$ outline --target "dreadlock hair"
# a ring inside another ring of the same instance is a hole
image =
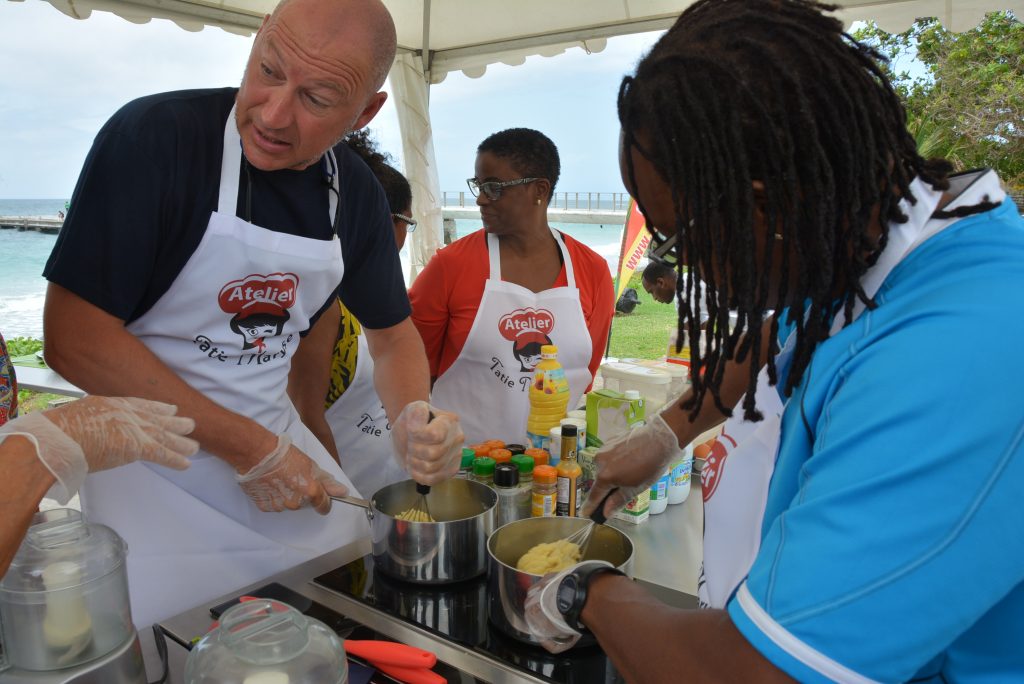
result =
[[[557,148],[551,139],[537,130],[526,128],[511,128],[494,133],[487,137],[477,148],[478,153],[488,152],[500,158],[509,160],[514,169],[525,177],[545,178],[551,183],[551,198],[560,175],[560,160]]]
[[[692,349],[693,398],[683,406],[695,417],[708,390],[720,412],[731,416],[719,393],[727,361],[753,357],[743,409],[747,420],[761,420],[754,399],[758,371],[767,361],[770,383],[778,382],[774,358],[778,351],[779,318],[789,303],[788,321],[795,323],[796,347],[783,389],[788,397],[801,382],[817,344],[828,338],[833,318],[842,309],[850,322],[855,301],[874,307],[859,282],[887,243],[889,221],[906,222],[899,199],[916,202],[909,186],[916,175],[939,191],[948,189],[949,162],[923,159],[906,127],[904,108],[877,62],[886,58],[846,34],[840,21],[825,14],[837,7],[804,0],[700,0],[691,5],[621,84],[618,101],[628,181],[637,195],[630,148],[647,158],[670,187],[676,215],[675,231],[682,294],[677,338],[700,339],[699,319],[694,314],[698,277],[704,281],[711,323],[703,333],[703,344]],[[782,245],[780,289],[770,299],[773,245]],[[772,308],[768,358],[760,359],[762,325]],[[755,228],[760,224],[766,251],[757,258]],[[729,308],[738,312],[737,327],[729,331]],[[868,232],[874,224],[881,224],[880,239]]]
[[[371,139],[365,128],[346,134],[343,142],[354,151],[369,167],[384,189],[390,213],[403,213],[410,209],[412,202],[411,186],[405,176],[390,164],[391,156],[378,150],[376,142]]]

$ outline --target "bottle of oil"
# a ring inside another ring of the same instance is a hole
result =
[[[577,426],[570,424],[566,424],[561,427],[561,458],[556,468],[557,472],[557,479],[556,516],[578,517],[582,495],[582,471],[577,458]]]
[[[561,419],[565,417],[570,396],[570,390],[563,367],[557,360],[557,347],[553,345],[542,345],[541,350],[542,359],[535,368],[533,382],[529,391],[530,410],[527,423],[527,440],[530,447],[544,448],[548,446],[550,428],[558,426]]]

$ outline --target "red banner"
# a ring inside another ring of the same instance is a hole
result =
[[[645,256],[650,240],[650,235],[644,226],[644,219],[635,202],[631,198],[623,233],[623,238],[616,278],[616,302],[621,295],[640,262]]]

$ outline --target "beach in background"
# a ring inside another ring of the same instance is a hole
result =
[[[32,231],[0,230],[0,331],[5,338],[24,337],[42,338],[42,315],[46,284],[42,272],[57,237]],[[590,247],[606,259],[613,274],[617,265],[621,240],[622,225],[610,225],[552,223],[553,227],[571,236]],[[9,200],[0,199],[0,216],[18,216],[56,218],[58,212],[64,209],[65,199]],[[472,220],[456,220],[457,237],[462,237],[480,228],[479,222]],[[407,250],[403,250],[403,270],[408,275]]]

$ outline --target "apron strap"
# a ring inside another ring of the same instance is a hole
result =
[[[236,216],[239,187],[239,179],[242,157],[242,147],[235,117],[236,105],[233,105],[225,124],[224,139],[217,212],[231,216]],[[329,185],[329,218],[332,222],[333,232],[337,234],[340,215],[340,176],[336,157],[332,148],[328,150],[325,160],[325,171]]]
[[[501,281],[501,276],[499,245],[498,236],[488,233],[487,236],[490,270],[489,278],[492,280]],[[560,233],[553,228],[549,228],[560,250],[566,271],[567,283],[567,287],[572,288],[576,288],[573,266],[566,246]]]
[[[237,205],[239,178],[242,154],[241,142],[235,117],[237,107],[233,104],[225,125],[218,205],[217,209],[218,213],[235,216]]]

